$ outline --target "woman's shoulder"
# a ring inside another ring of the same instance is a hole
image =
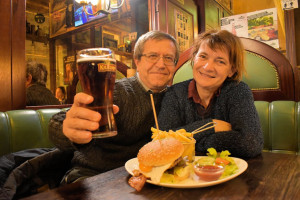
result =
[[[252,99],[253,97],[252,91],[246,83],[242,81],[238,82],[239,81],[225,81],[222,88],[221,89],[221,93],[219,94],[229,97],[230,99],[232,98],[237,100],[238,99],[244,99],[244,98],[248,99]]]
[[[194,79],[189,79],[191,80],[188,80],[181,82],[175,84],[170,87],[170,89],[175,90],[180,90],[188,88],[189,83]]]
[[[243,91],[251,91],[251,90],[247,84],[245,82],[241,81],[240,82],[231,80],[226,80],[223,85],[222,90],[229,91],[234,91],[236,90],[241,91],[245,90]]]

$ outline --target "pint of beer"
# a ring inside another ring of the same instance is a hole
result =
[[[102,138],[114,136],[117,134],[117,130],[114,116],[112,107],[113,105],[113,93],[115,81],[116,71],[116,62],[113,51],[109,49],[105,48],[94,48],[90,49],[85,49],[78,52],[77,57],[77,62],[78,74],[81,85],[84,93],[88,94],[94,97],[94,101],[87,107],[100,113],[102,117],[99,123],[99,129],[93,132],[93,138]]]

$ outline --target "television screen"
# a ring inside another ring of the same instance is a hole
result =
[[[101,13],[100,13],[97,15],[96,16],[87,14],[84,10],[83,6],[82,6],[74,0],[74,16],[75,26],[79,26],[86,23],[103,17],[107,16],[107,14]],[[101,6],[89,4],[85,6],[87,12],[91,14],[93,14],[97,12],[97,8]],[[111,13],[115,13],[119,10],[117,9],[111,9]]]

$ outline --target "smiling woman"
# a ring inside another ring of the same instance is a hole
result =
[[[163,100],[161,110],[158,117],[158,122],[161,130],[173,130],[184,129],[190,132],[210,122],[216,122],[214,129],[210,129],[194,135],[196,142],[196,151],[205,153],[206,149],[212,147],[218,151],[229,150],[233,156],[249,157],[253,157],[261,153],[263,145],[263,139],[259,119],[254,103],[252,94],[249,88],[244,82],[240,81],[244,71],[245,71],[243,45],[238,37],[226,31],[215,31],[213,30],[200,34],[194,43],[192,57],[193,79],[189,80],[173,85],[167,92]]]

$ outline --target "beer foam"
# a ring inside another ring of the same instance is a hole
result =
[[[82,62],[86,62],[101,61],[107,61],[116,62],[116,59],[111,58],[99,57],[101,56],[97,57],[96,56],[94,57],[87,57],[79,58],[77,59],[77,63]]]

